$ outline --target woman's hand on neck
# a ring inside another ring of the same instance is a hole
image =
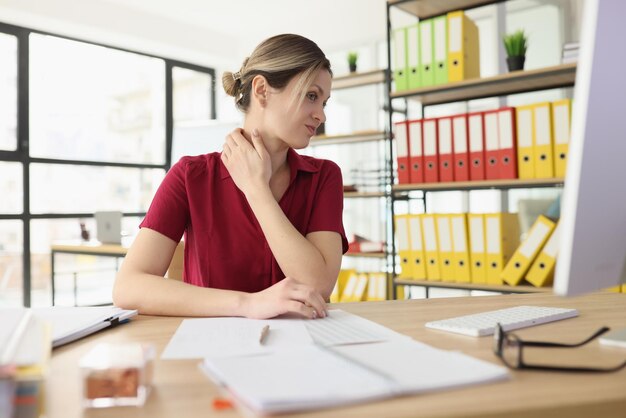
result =
[[[287,156],[288,146],[278,138],[274,136],[272,136],[268,129],[266,129],[263,123],[255,118],[246,117],[243,129],[243,134],[247,140],[251,143],[252,132],[256,128],[265,147],[270,156],[272,169],[272,176],[282,169],[287,165]]]

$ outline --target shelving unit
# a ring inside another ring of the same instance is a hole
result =
[[[466,80],[458,82],[392,93],[390,98],[407,98],[420,101],[424,106],[469,100],[549,89],[553,88],[570,87],[574,85],[576,74],[576,62],[531,70],[519,71],[483,78]]]
[[[319,135],[312,138],[309,146],[320,147],[334,145],[357,146],[361,144],[377,142],[385,144],[389,139],[389,131],[383,130],[367,130],[338,135]],[[332,83],[332,91],[349,89],[382,84],[386,83],[388,71],[384,69],[361,72],[346,75],[334,76]],[[371,200],[385,199],[385,204],[388,209],[391,198],[391,184],[385,175],[385,182],[378,187],[369,187],[363,191],[344,191],[344,199],[356,200],[363,199],[367,201],[357,204],[370,205],[376,203]],[[386,272],[388,279],[388,294],[392,294],[393,286],[392,275],[388,273],[389,269],[388,252],[376,253],[359,253],[346,253],[345,257],[355,260],[361,259],[357,264],[375,265],[381,268],[380,272]],[[385,155],[385,162],[389,159],[391,155]],[[386,230],[384,236],[389,235]],[[387,98],[386,92],[383,97]]]
[[[410,14],[414,15],[419,18],[423,19],[432,17],[456,10],[467,9],[493,4],[504,0],[407,0],[388,0],[388,4],[399,8]]]
[[[388,95],[388,108],[392,109],[394,100],[400,99],[419,102],[422,107],[471,100],[573,86],[576,79],[576,62],[537,69],[500,74],[489,77],[479,78],[397,92],[392,91],[391,79],[387,81]],[[426,194],[431,192],[450,191],[497,190],[505,191],[524,188],[562,187],[565,182],[562,178],[525,180],[507,180],[410,184],[392,184],[390,220],[392,235],[390,247],[394,288],[399,285],[419,286],[425,288],[427,297],[429,288],[441,288],[492,291],[506,293],[537,293],[550,292],[552,288],[537,288],[530,286],[518,286],[498,285],[398,279],[396,273],[395,227],[393,222],[395,202],[415,198],[412,192],[422,192],[420,199],[426,200]],[[387,0],[387,25],[388,69],[392,72],[391,49],[391,9],[397,8],[420,19],[430,18],[458,10],[465,10],[500,2],[506,0]],[[389,142],[390,154],[395,159],[392,141]],[[393,118],[389,115],[389,127],[393,126]]]
[[[360,132],[356,132],[349,134],[328,136],[326,135],[321,135],[313,137],[310,142],[310,145],[316,146],[355,143],[361,143],[375,141],[381,141],[386,139],[387,135],[384,131],[362,131]]]
[[[547,179],[528,179],[506,180],[491,180],[479,181],[457,182],[447,182],[397,185],[392,186],[393,193],[397,196],[405,194],[410,191],[465,191],[490,189],[499,190],[504,190],[526,188],[557,187],[562,187],[564,183],[564,179],[560,178],[549,178]]]
[[[386,70],[382,69],[383,70],[376,70],[365,72],[359,72],[352,74],[335,77],[332,82],[332,90],[336,90],[363,86],[367,85],[378,84],[385,82],[386,76]]]
[[[433,288],[458,289],[465,290],[491,291],[506,293],[550,293],[553,288],[547,287],[538,288],[526,285],[515,286],[471,283],[460,283],[420,280],[409,280],[395,279],[395,285],[404,285],[424,287],[428,294],[428,289]]]
[[[347,253],[343,255],[349,257],[371,258],[383,259],[387,258],[385,253]]]

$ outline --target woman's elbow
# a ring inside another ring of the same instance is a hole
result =
[[[114,305],[123,309],[136,309],[135,304],[132,299],[132,295],[128,285],[128,277],[121,271],[117,273],[112,292],[112,299]]]

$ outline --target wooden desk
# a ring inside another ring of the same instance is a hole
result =
[[[55,306],[55,256],[61,253],[68,254],[83,255],[102,256],[120,258],[125,256],[129,247],[126,243],[122,244],[103,244],[99,242],[85,242],[76,241],[72,242],[65,242],[53,243],[51,246],[51,292],[52,306]]]
[[[324,410],[289,416],[316,417],[505,417],[509,418],[532,417],[624,417],[626,413],[626,369],[616,373],[591,375],[527,371],[512,372],[510,381],[400,398],[348,407]],[[491,349],[492,337],[474,338],[426,329],[423,324],[430,320],[523,304],[578,308],[580,317],[517,331],[521,338],[575,342],[587,337],[604,325],[615,328],[626,327],[626,294],[603,293],[568,299],[545,294],[514,295],[359,303],[335,305],[345,310],[375,321],[438,348],[461,351],[469,355],[499,364]],[[140,316],[130,323],[54,350],[47,385],[48,418],[76,418],[81,416],[78,359],[97,343],[153,342],[159,356],[182,319],[176,318]],[[212,411],[212,399],[219,394],[217,387],[198,369],[199,360],[156,360],[154,390],[144,407],[94,410],[85,410],[84,417],[217,417],[226,418],[242,416],[238,411]],[[558,351],[558,356],[552,355],[549,359],[563,363],[570,361],[576,364],[603,365],[618,363],[626,358],[626,349],[602,346],[595,340],[588,347]]]

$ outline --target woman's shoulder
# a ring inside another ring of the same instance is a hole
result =
[[[339,167],[336,163],[331,160],[313,157],[311,156],[298,154],[298,157],[302,160],[302,165],[307,166],[312,168],[311,172],[312,171],[316,171],[321,174],[340,171]]]
[[[172,170],[180,170],[187,176],[196,176],[212,172],[216,169],[219,169],[219,165],[221,162],[219,151],[211,153],[193,156],[183,156],[177,163],[172,166]]]

